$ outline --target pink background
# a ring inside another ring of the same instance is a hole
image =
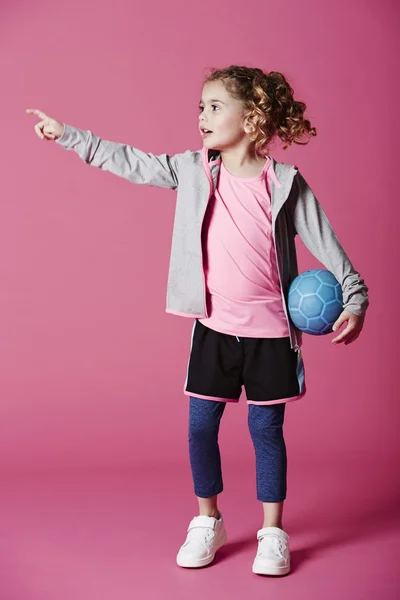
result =
[[[297,165],[323,206],[345,250],[370,289],[370,306],[361,336],[351,345],[331,345],[334,334],[319,338],[305,335],[303,348],[308,392],[303,400],[287,404],[285,430],[288,458],[288,494],[283,521],[292,540],[293,573],[286,579],[267,581],[250,573],[257,527],[261,527],[261,508],[255,497],[254,453],[246,423],[247,411],[244,390],[239,406],[228,405],[221,427],[220,440],[226,489],[221,498],[233,544],[220,551],[222,559],[200,576],[211,578],[235,599],[257,587],[263,594],[275,587],[283,594],[299,589],[309,596],[308,582],[314,586],[316,597],[367,598],[370,590],[394,594],[391,557],[398,496],[398,414],[397,365],[399,332],[397,322],[398,196],[395,178],[398,174],[398,5],[390,0],[319,2],[219,1],[97,2],[37,0],[33,2],[2,2],[0,28],[0,55],[2,90],[1,199],[0,469],[4,517],[0,562],[7,566],[2,583],[7,599],[128,598],[143,585],[148,598],[158,597],[165,585],[173,597],[196,597],[198,572],[179,569],[173,562],[191,517],[197,513],[187,453],[188,398],[183,394],[193,320],[165,314],[165,298],[176,191],[139,186],[85,165],[75,153],[38,139],[33,128],[38,120],[24,110],[35,107],[63,122],[154,153],[174,153],[202,148],[197,126],[202,82],[208,68],[240,64],[284,72],[318,134],[309,144],[283,151],[278,141],[271,153],[277,160]],[[321,266],[297,237],[300,271]],[[336,571],[349,579],[340,587]]]

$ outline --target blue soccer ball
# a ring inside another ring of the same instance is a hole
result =
[[[306,333],[313,335],[324,335],[332,332],[332,326],[339,316],[343,309],[343,302],[341,286],[335,277],[330,271],[322,269],[312,269],[304,272],[298,275],[291,283],[289,287],[288,298],[288,307],[290,318],[297,328]]]

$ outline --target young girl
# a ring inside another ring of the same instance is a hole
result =
[[[199,513],[190,521],[186,538],[177,555],[177,564],[183,567],[200,567],[211,563],[217,550],[226,542],[225,524],[217,505],[217,498],[223,489],[218,437],[220,421],[227,402],[238,402],[244,384],[248,406],[248,424],[256,456],[257,499],[262,502],[264,518],[262,526],[257,532],[258,546],[252,569],[255,574],[284,575],[290,571],[289,535],[283,529],[282,514],[286,491],[287,460],[283,426],[286,403],[302,398],[306,391],[302,353],[302,333],[288,318],[287,296],[290,283],[298,274],[295,239],[297,233],[309,250],[341,282],[344,308],[333,329],[347,322],[346,328],[331,343],[351,343],[360,335],[369,301],[366,286],[339,242],[320,204],[296,166],[276,161],[269,153],[270,142],[277,136],[285,143],[284,149],[317,132],[304,117],[305,103],[294,100],[292,88],[281,73],[233,65],[226,69],[212,70],[204,82],[200,103],[199,131],[203,141],[203,150],[185,152],[172,156],[147,153],[128,145],[102,140],[94,134],[59,122],[38,110],[26,110],[42,119],[35,126],[36,133],[42,140],[55,140],[67,150],[73,149],[86,163],[125,178],[132,182],[178,190],[167,289],[167,312],[194,318],[190,353],[183,393],[189,396],[189,456]]]

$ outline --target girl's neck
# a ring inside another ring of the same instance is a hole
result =
[[[254,153],[254,149],[247,147],[238,147],[227,150],[221,150],[220,152],[222,161],[225,167],[232,175],[245,178],[257,177],[261,174],[267,160],[265,157]]]
[[[240,163],[232,161],[227,160],[223,158],[222,159],[224,166],[231,175],[244,178],[249,178],[256,177],[261,175],[264,168],[265,164],[268,159],[263,157],[259,157],[259,159]]]

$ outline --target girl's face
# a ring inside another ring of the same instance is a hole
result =
[[[207,82],[203,88],[202,96],[199,106],[199,127],[204,146],[210,149],[216,149],[222,151],[234,148],[248,135],[243,120],[244,115],[242,103],[231,96],[227,91],[221,81]],[[208,129],[212,133],[204,133],[203,129]]]

